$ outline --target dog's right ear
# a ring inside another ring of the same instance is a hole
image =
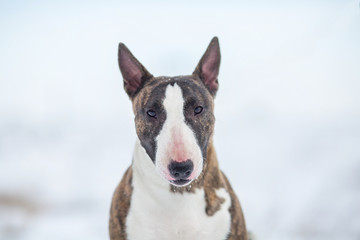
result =
[[[131,99],[135,96],[144,84],[146,80],[147,80],[153,77],[146,69],[132,54],[126,46],[120,42],[118,52],[118,61],[120,70],[123,77],[124,85],[124,89]]]

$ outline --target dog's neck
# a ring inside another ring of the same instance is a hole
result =
[[[213,146],[212,140],[209,141],[206,160],[204,161],[204,165],[203,170],[199,177],[192,182],[189,186],[185,187],[175,187],[166,180],[162,178],[160,174],[156,172],[156,169],[152,161],[148,155],[145,150],[141,145],[139,140],[137,139],[134,150],[132,167],[134,176],[134,181],[137,181],[137,184],[140,184],[149,188],[163,189],[168,191],[171,190],[175,192],[192,191],[196,188],[206,188],[210,183],[214,188],[224,187],[219,185],[218,185],[221,175],[217,159],[215,150]]]

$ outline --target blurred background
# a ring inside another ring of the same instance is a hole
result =
[[[317,1],[180,1],[171,3],[166,1],[68,1],[15,1],[0,2],[0,239],[86,239],[91,240],[108,239],[108,225],[109,209],[113,191],[131,162],[132,150],[136,138],[130,101],[123,90],[121,77],[117,63],[117,49],[119,41],[124,42],[153,75],[184,75],[192,72],[213,36],[219,36],[222,55],[222,61],[219,79],[220,87],[216,101],[216,124],[214,140],[222,170],[227,174],[242,204],[248,227],[259,240],[336,239],[360,240],[360,15],[359,0]]]

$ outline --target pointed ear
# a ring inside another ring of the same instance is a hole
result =
[[[218,81],[217,79],[219,71],[220,63],[220,51],[219,42],[217,37],[214,37],[211,41],[206,51],[199,62],[193,74],[198,76],[212,95],[215,96],[216,93],[218,88]]]
[[[124,84],[124,88],[126,92],[129,96],[132,99],[144,85],[145,81],[153,77],[146,69],[132,54],[126,46],[120,42],[118,52],[118,61],[120,70],[123,77]]]

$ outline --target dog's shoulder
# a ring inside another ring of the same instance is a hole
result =
[[[239,201],[235,193],[232,188],[230,183],[225,174],[221,171],[222,178],[224,182],[225,186],[226,189],[230,196],[231,200],[232,203],[230,208],[229,211],[231,215],[232,222],[231,231],[228,236],[227,240],[246,240],[248,239],[245,222],[241,206]]]
[[[110,239],[125,240],[126,238],[126,218],[130,204],[133,189],[132,184],[133,173],[131,165],[125,173],[121,181],[117,187],[114,193],[111,206],[110,213],[109,227],[110,233]]]

